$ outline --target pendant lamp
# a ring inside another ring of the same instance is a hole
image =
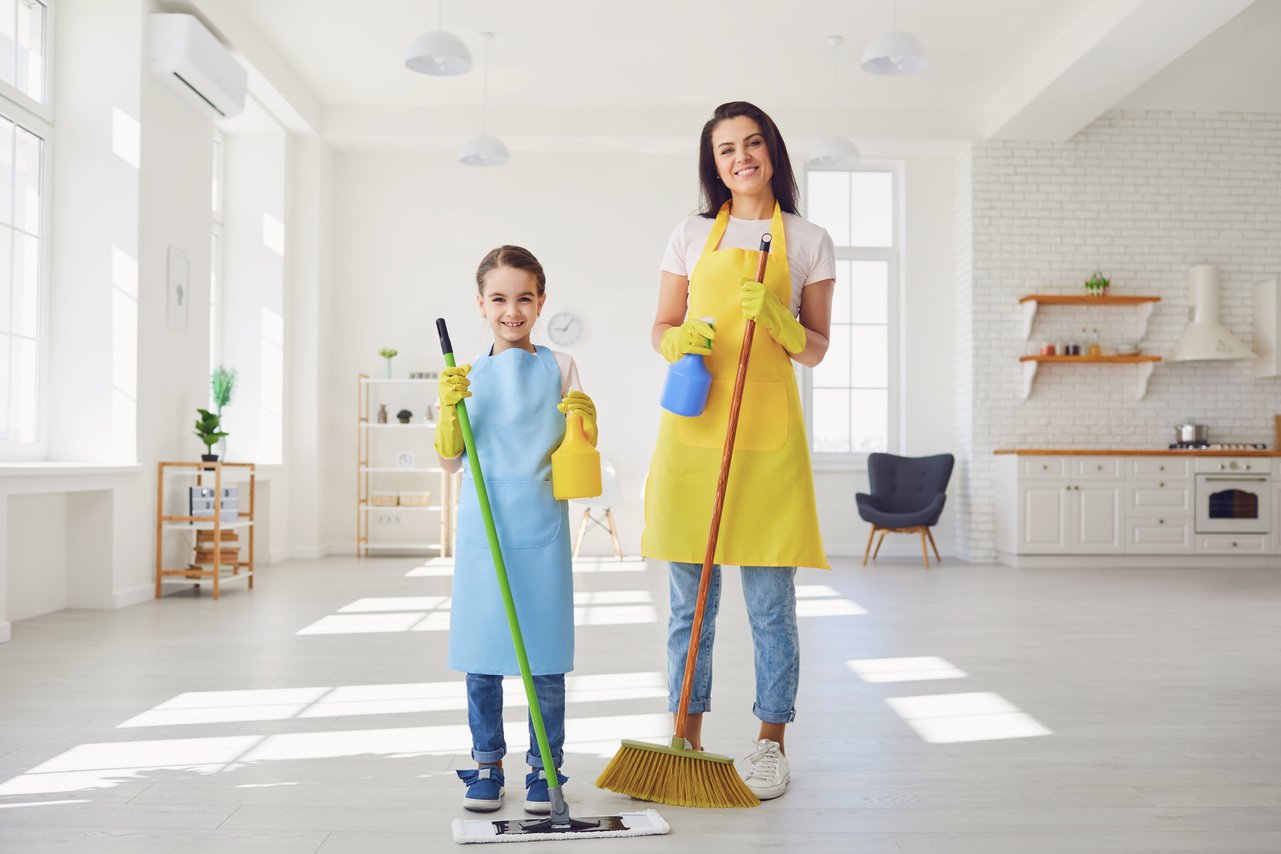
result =
[[[441,24],[441,5],[444,0],[438,0],[437,6],[438,16],[437,29],[423,34],[413,41],[406,54],[405,61],[406,67],[413,71],[434,76],[447,76],[464,74],[472,69],[471,55],[465,44],[456,36],[444,30]]]
[[[861,67],[869,73],[885,75],[906,75],[926,70],[930,66],[924,44],[915,35],[897,28],[897,3],[893,8],[893,28],[882,34],[868,44],[863,53]]]
[[[482,132],[467,139],[460,150],[459,161],[465,165],[478,166],[498,166],[507,164],[510,160],[509,150],[501,140],[487,133],[488,45],[494,34],[490,32],[481,32],[485,45],[482,65],[483,71],[482,121]]]
[[[833,83],[832,88],[832,124],[833,134],[819,141],[806,164],[808,168],[815,170],[842,171],[853,169],[860,159],[860,153],[852,141],[836,133],[838,80],[837,73],[837,49],[842,41],[842,37],[838,35],[828,36],[828,41],[832,48]]]

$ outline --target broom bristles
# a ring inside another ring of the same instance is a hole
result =
[[[733,808],[758,806],[761,802],[738,775],[732,763],[700,757],[693,750],[687,755],[666,751],[649,750],[624,744],[607,765],[595,783],[598,787],[640,799],[675,806],[701,808]]]

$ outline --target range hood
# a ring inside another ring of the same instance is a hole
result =
[[[1253,359],[1255,354],[1220,322],[1220,290],[1218,268],[1211,264],[1197,264],[1189,269],[1190,311],[1189,323],[1172,352],[1165,358],[1169,361],[1230,360]]]

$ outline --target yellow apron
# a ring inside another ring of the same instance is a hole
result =
[[[714,562],[739,566],[804,566],[828,569],[819,529],[808,449],[792,358],[764,329],[758,327],[754,337]],[[729,202],[720,209],[703,252],[690,276],[688,317],[715,317],[716,339],[706,365],[714,378],[704,414],[691,418],[662,411],[658,438],[645,488],[645,529],[640,550],[646,558],[701,564],[704,560],[733,387],[746,323],[740,304],[740,279],[755,277],[759,253],[754,250],[718,248],[729,221]],[[776,205],[770,227],[772,245],[764,283],[785,306],[791,303],[791,283],[781,209]]]

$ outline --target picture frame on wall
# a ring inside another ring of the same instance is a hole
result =
[[[168,324],[172,327],[185,329],[188,325],[190,290],[190,260],[180,249],[170,247],[168,251],[167,276],[167,292]]]

